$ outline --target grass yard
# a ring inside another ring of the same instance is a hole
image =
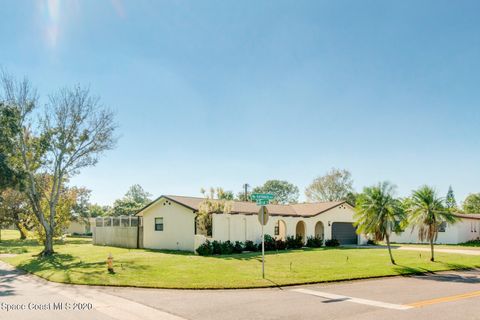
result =
[[[250,253],[225,256],[202,257],[187,253],[94,246],[86,238],[68,238],[64,244],[55,244],[57,254],[50,258],[40,258],[32,256],[42,250],[33,240],[20,241],[12,231],[3,231],[0,246],[0,253],[12,253],[16,256],[0,256],[0,259],[51,281],[78,284],[132,286],[167,288],[241,288],[274,286],[397,275],[456,269],[480,267],[480,257],[455,254],[437,253],[437,262],[430,262],[427,254],[411,251],[394,251],[398,266],[390,265],[387,250],[377,249],[325,248],[296,250],[277,253],[267,253],[266,258],[266,279],[261,279],[261,256],[257,253]],[[106,259],[109,253],[113,255],[116,274],[108,274],[106,266]]]

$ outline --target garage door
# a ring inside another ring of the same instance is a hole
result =
[[[357,244],[357,235],[355,230],[356,230],[352,223],[338,222],[334,222],[332,225],[332,238],[337,239],[340,243],[341,245],[348,244]]]

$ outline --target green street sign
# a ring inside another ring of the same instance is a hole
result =
[[[259,205],[264,206],[262,205],[267,205],[269,204],[269,200],[267,199],[258,199],[257,201],[256,199],[256,204]]]
[[[255,201],[260,200],[272,200],[274,199],[274,195],[273,194],[263,193],[255,193],[251,194],[251,199]]]

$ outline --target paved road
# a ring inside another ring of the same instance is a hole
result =
[[[77,303],[92,304],[93,308],[89,310],[0,311],[0,319],[130,319],[166,319],[171,320],[194,319],[361,319],[446,319],[480,319],[480,270],[459,272],[447,272],[423,276],[397,277],[360,281],[267,289],[241,290],[208,290],[202,291],[74,286],[51,283],[30,275],[22,274],[0,261],[0,309],[3,303],[25,305],[29,303],[51,305],[55,303],[63,303],[64,308]]]

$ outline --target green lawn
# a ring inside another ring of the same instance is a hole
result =
[[[393,267],[389,261],[387,251],[382,249],[328,249],[324,248],[287,251],[279,253],[270,253],[266,255],[266,279],[261,279],[261,256],[255,253],[210,257],[202,257],[186,253],[93,246],[87,238],[68,238],[65,244],[55,244],[57,254],[51,258],[39,258],[32,256],[42,250],[33,240],[22,241],[16,240],[12,234],[6,236],[4,231],[2,235],[5,240],[0,243],[0,253],[17,253],[12,257],[0,257],[4,261],[51,281],[80,284],[136,286],[170,288],[240,288],[273,286],[396,275],[401,275],[453,269],[480,267],[480,258],[476,256],[437,253],[438,262],[431,263],[427,254],[410,251],[393,251],[398,265]],[[106,258],[110,252],[114,256],[116,274],[109,274],[106,269]]]

